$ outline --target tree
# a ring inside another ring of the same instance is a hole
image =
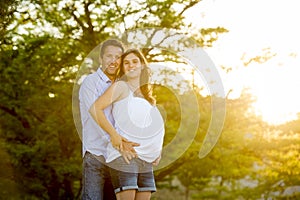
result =
[[[284,199],[295,198],[299,197],[299,188],[295,189],[298,191],[288,192],[294,187],[298,187],[300,183],[298,177],[300,172],[299,157],[299,151],[300,147],[299,142],[300,138],[299,129],[299,119],[297,119],[282,125],[276,126],[270,126],[267,131],[263,132],[262,137],[264,139],[259,142],[259,152],[260,150],[259,159],[260,169],[258,179],[260,180],[260,184],[258,188],[263,191],[264,195],[280,199]]]
[[[47,1],[36,1],[26,0],[22,1],[0,2],[3,6],[1,11],[2,21],[0,29],[1,33],[1,58],[0,69],[1,73],[0,104],[1,137],[5,138],[5,147],[10,159],[9,161],[14,168],[15,181],[19,186],[19,191],[21,198],[55,199],[77,199],[80,192],[80,170],[81,166],[80,141],[73,123],[72,114],[72,89],[76,79],[76,73],[84,57],[98,44],[106,38],[119,36],[121,32],[146,27],[168,28],[178,30],[183,30],[189,27],[183,21],[185,11],[200,1],[168,1],[122,1],[110,0],[97,2],[85,0],[77,1],[61,1],[57,0]],[[226,29],[218,27],[209,29],[204,34],[211,34],[210,40],[205,41],[201,35],[192,35],[200,44],[209,46],[217,39],[218,33],[225,33]],[[147,51],[149,60],[154,52]]]

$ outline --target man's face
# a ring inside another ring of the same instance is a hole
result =
[[[104,50],[104,51],[102,59],[102,69],[106,75],[111,76],[115,75],[120,65],[120,58],[122,54],[123,53],[121,48],[120,47],[112,46],[107,46]]]

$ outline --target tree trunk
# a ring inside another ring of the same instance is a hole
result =
[[[189,191],[190,193],[189,187],[186,187],[185,190],[185,200],[189,200]]]
[[[69,175],[65,175],[63,183],[64,193],[63,199],[68,200],[73,200],[74,198],[74,194],[72,188],[72,183],[69,177],[67,176]]]

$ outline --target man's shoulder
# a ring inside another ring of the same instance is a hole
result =
[[[85,75],[83,76],[85,76],[82,82],[82,85],[85,85],[94,84],[99,81],[99,75],[98,77],[97,72],[93,72],[93,73]]]
[[[79,94],[84,93],[87,91],[92,90],[96,87],[98,80],[96,79],[98,79],[96,74],[95,72],[87,75],[83,75],[86,77],[82,77],[83,79],[81,84],[80,85]]]

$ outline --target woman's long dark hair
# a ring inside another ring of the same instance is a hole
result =
[[[148,82],[150,81],[151,71],[149,67],[146,59],[142,53],[137,49],[129,49],[124,53],[122,54],[121,58],[120,69],[117,74],[117,79],[124,80],[126,81],[126,76],[124,72],[124,58],[128,55],[132,53],[138,57],[143,67],[142,71],[141,69],[140,82],[140,90],[143,96],[150,104],[154,105],[156,104],[156,100],[152,94],[153,90],[152,85]]]

